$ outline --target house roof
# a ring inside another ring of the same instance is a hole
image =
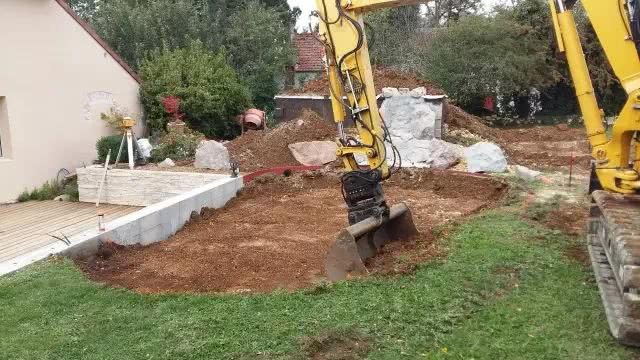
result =
[[[294,45],[296,49],[298,57],[295,67],[295,71],[306,72],[316,72],[323,71],[324,67],[324,62],[325,50],[323,45],[316,37],[316,33],[301,33],[294,35]]]
[[[131,77],[139,83],[143,82],[142,81],[138,74],[107,44],[105,40],[101,38],[93,28],[86,22],[79,17],[68,4],[66,0],[54,0],[88,33],[121,67],[131,76]]]

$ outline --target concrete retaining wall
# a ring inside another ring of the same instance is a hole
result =
[[[147,207],[106,224],[103,232],[93,229],[70,238],[70,245],[57,242],[31,253],[0,264],[0,275],[10,273],[54,254],[76,257],[77,256],[87,256],[95,254],[102,242],[109,241],[124,245],[133,245],[137,244],[146,245],[168,239],[184,226],[189,219],[193,211],[199,212],[204,208],[222,208],[230,200],[236,196],[243,186],[243,178],[228,178],[219,180],[199,188]]]
[[[104,232],[95,232],[86,235],[88,239],[66,249],[62,254],[69,256],[81,256],[94,254],[101,242],[110,241],[122,245],[147,245],[168,239],[184,226],[194,211],[199,213],[203,208],[222,208],[230,200],[236,196],[243,186],[243,178],[228,178],[219,180],[199,188],[147,207],[137,212],[133,213],[107,224]]]
[[[229,175],[202,173],[192,173],[115,169],[109,171],[102,192],[100,202],[119,205],[146,206],[154,204],[221,179],[229,178]],[[80,201],[85,202],[96,202],[98,194],[99,185],[103,175],[104,169],[98,165],[90,167],[77,169]]]

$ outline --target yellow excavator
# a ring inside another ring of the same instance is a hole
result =
[[[640,346],[640,194],[640,70],[640,0],[582,0],[582,4],[615,73],[629,97],[608,137],[603,126],[603,113],[597,102],[572,11],[576,0],[548,0],[559,51],[566,56],[592,150],[593,164],[590,190],[592,201],[588,235],[588,248],[612,335],[621,343]],[[320,20],[319,40],[325,44],[334,118],[338,128],[338,154],[345,166],[342,182],[342,192],[348,208],[349,227],[342,231],[328,253],[325,268],[328,278],[333,281],[367,273],[366,262],[388,242],[407,239],[417,233],[409,210],[404,203],[389,207],[385,200],[381,183],[399,168],[401,160],[377,107],[375,89],[362,17],[368,12],[385,8],[419,4],[426,1],[398,0],[316,0],[317,15]],[[344,122],[350,120],[356,125],[359,136],[351,136],[344,130]],[[360,167],[356,161],[358,157],[368,159],[368,166]]]

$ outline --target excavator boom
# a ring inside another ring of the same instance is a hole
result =
[[[640,128],[640,59],[638,55],[640,9],[625,0],[582,0],[582,4],[609,61],[622,86],[628,94],[628,99],[613,127],[610,137],[605,134],[603,123],[603,112],[599,107],[589,74],[572,10],[575,1],[563,0],[549,0],[559,50],[565,53],[592,149],[593,163],[591,186],[592,198],[587,244],[611,332],[618,341],[629,345],[640,346],[640,219],[640,198],[637,194],[640,189],[640,147],[638,143],[638,132]]]

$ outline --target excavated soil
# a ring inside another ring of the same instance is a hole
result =
[[[248,172],[270,167],[289,165],[287,166],[299,165],[289,150],[288,145],[293,143],[320,140],[333,140],[336,136],[336,129],[333,124],[325,120],[316,113],[311,111],[305,111],[297,121],[286,122],[266,131],[250,131],[232,141],[227,144],[232,160],[238,163],[241,171]]]
[[[453,105],[448,105],[448,124],[453,128],[463,128],[487,140],[499,144],[508,156],[510,164],[521,165],[540,170],[549,170],[568,169],[571,163],[577,171],[590,169],[591,154],[585,130],[581,128],[569,128],[565,126],[540,126],[516,129],[499,129],[490,127],[482,123],[481,119],[465,112],[461,109]]]
[[[403,72],[380,66],[373,67],[374,82],[376,89],[376,93],[381,93],[383,88],[387,87],[400,88],[407,88],[412,89],[420,87],[425,87],[428,95],[442,95],[445,93],[439,87],[427,81],[420,79],[419,75],[408,72]],[[326,74],[321,77],[307,82],[302,89],[292,89],[287,91],[287,95],[329,95],[329,83]]]
[[[124,247],[107,245],[94,257],[75,260],[91,279],[144,293],[185,292],[267,292],[277,289],[292,290],[313,286],[324,280],[323,269],[324,255],[340,229],[347,225],[345,205],[341,195],[338,175],[331,173],[312,172],[288,177],[260,177],[223,209],[206,211],[194,219],[169,240],[146,247]],[[432,231],[435,226],[466,216],[495,203],[505,191],[506,185],[491,178],[447,171],[403,171],[384,186],[390,203],[405,201],[409,206],[420,234],[409,242],[386,247],[381,255],[368,265],[371,272],[381,274],[398,274],[413,270],[420,263],[439,254]]]

